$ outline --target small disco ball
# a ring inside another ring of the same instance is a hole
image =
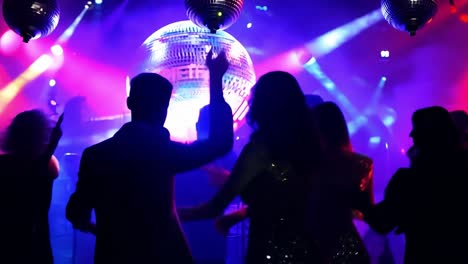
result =
[[[6,23],[13,31],[22,37],[24,42],[28,43],[31,39],[35,39],[46,36],[53,32],[57,26],[60,16],[59,8],[56,0],[4,0],[3,5],[3,15]]]
[[[418,30],[428,23],[435,15],[438,9],[438,0],[381,0],[381,7],[383,15],[390,25],[399,30],[409,32],[411,36],[414,36]]]
[[[213,34],[218,30],[223,30],[229,27],[236,22],[240,15],[244,4],[244,0],[185,0],[185,3],[187,11],[187,15],[190,20],[199,26],[208,28]]]
[[[197,139],[196,126],[200,109],[209,103],[209,71],[205,64],[206,57],[211,47],[215,55],[224,50],[230,63],[230,67],[223,78],[223,85],[224,97],[233,111],[234,130],[243,124],[248,108],[248,99],[250,91],[256,80],[253,64],[247,51],[240,42],[228,33],[221,31],[216,34],[211,33],[207,28],[201,28],[188,20],[170,24],[153,33],[142,45],[142,62],[138,62],[137,72],[155,72],[170,80],[174,88],[165,125],[171,132],[172,139],[188,142]]]

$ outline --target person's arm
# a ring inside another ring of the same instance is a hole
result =
[[[94,224],[91,223],[91,217],[92,211],[94,207],[93,202],[93,191],[90,172],[90,165],[91,159],[87,150],[85,150],[81,159],[79,171],[78,176],[78,180],[75,192],[71,196],[67,205],[66,212],[66,218],[72,223],[73,227],[81,231],[94,233]]]
[[[222,79],[229,66],[225,53],[221,52],[215,60],[211,58],[212,54],[211,50],[207,58],[207,65],[210,71],[210,100],[209,109],[210,113],[209,124],[209,134],[208,139],[196,141],[191,144],[184,144],[172,142],[168,150],[168,156],[169,160],[175,160],[172,172],[177,173],[194,169],[212,161],[231,151],[234,141],[232,114],[232,110],[225,100],[223,94]]]
[[[52,157],[49,162],[48,171],[48,175],[50,179],[55,179],[58,177],[60,170],[59,162],[55,156],[52,156]]]
[[[373,206],[372,205],[365,208],[362,211],[364,215],[364,220],[377,232],[382,234],[386,234],[394,230],[400,223],[400,212],[402,204],[401,198],[401,184],[404,184],[404,179],[407,175],[406,176],[407,169],[400,169],[393,176],[388,185],[385,191],[385,195],[383,201]]]
[[[371,159],[364,157],[362,161],[361,162],[363,168],[363,172],[362,175],[363,175],[360,180],[360,190],[363,194],[368,196],[368,201],[370,201],[371,205],[375,205],[374,188],[374,171],[373,162]],[[360,220],[364,220],[364,216],[363,213],[358,210],[353,210],[353,214],[355,218]]]
[[[215,225],[217,230],[221,233],[225,235],[227,235],[230,229],[237,224],[248,218],[248,209],[246,206],[237,210],[221,216],[216,219]]]
[[[231,172],[223,168],[210,164],[209,165],[203,166],[202,169],[203,170],[208,173],[208,177],[210,184],[218,188],[222,187],[223,185],[229,177],[230,173]]]
[[[223,214],[224,210],[235,197],[242,192],[247,185],[259,174],[266,169],[269,164],[266,150],[261,146],[249,142],[243,149],[229,177],[226,182],[214,197],[206,203],[194,208],[183,208],[178,210],[180,218],[185,221],[207,219],[216,217]]]

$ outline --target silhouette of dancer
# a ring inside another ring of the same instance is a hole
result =
[[[59,172],[58,161],[53,155],[62,134],[60,127],[63,118],[63,114],[52,131],[50,121],[42,111],[36,110],[31,110],[20,113],[16,116],[8,128],[2,147],[5,154],[0,155],[0,209],[2,213],[0,220],[0,263],[15,263],[22,264],[39,263],[43,264],[54,263],[50,240],[48,211],[51,203],[53,183]]]
[[[441,107],[428,107],[416,111],[412,116],[413,129],[410,135],[413,139],[414,144],[410,155],[411,167],[399,169],[393,176],[388,185],[385,192],[384,200],[376,205],[363,209],[366,220],[375,231],[385,234],[395,230],[397,234],[404,234],[406,239],[405,258],[405,263],[468,263],[468,256],[465,251],[468,246],[468,228],[467,224],[468,220],[467,191],[468,161],[466,152],[463,148],[458,131],[448,111]]]
[[[82,156],[76,191],[70,198],[67,208],[67,217],[77,229],[96,234],[95,263],[193,263],[192,257],[180,226],[174,204],[173,182],[175,174],[194,169],[215,159],[229,152],[233,145],[232,111],[223,98],[222,78],[229,66],[225,53],[221,52],[214,60],[210,51],[206,60],[210,73],[210,131],[208,139],[196,141],[190,144],[177,143],[170,140],[168,131],[163,127],[172,91],[172,86],[169,81],[157,74],[151,73],[142,73],[131,80],[131,88],[127,103],[132,115],[132,120],[121,128],[112,138],[86,149]],[[94,208],[96,218],[96,226],[90,223],[91,212]]]
[[[305,213],[309,179],[318,165],[318,146],[303,93],[295,78],[287,72],[271,72],[262,76],[255,86],[248,116],[250,125],[255,129],[250,141],[243,149],[228,179],[221,189],[212,199],[198,207],[193,208],[179,209],[181,218],[185,220],[193,220],[211,218],[221,215],[230,202],[239,194],[248,206],[248,214],[250,218],[249,237],[246,261],[248,264],[277,263],[313,263],[317,257],[315,244],[306,233]]]

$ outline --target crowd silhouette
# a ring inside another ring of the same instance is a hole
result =
[[[71,194],[64,214],[76,230],[96,235],[94,263],[140,263],[185,264],[196,263],[180,222],[214,219],[220,233],[227,234],[230,228],[241,221],[249,218],[248,246],[245,258],[246,264],[352,264],[383,263],[392,263],[387,242],[383,239],[379,257],[370,254],[354,223],[357,218],[369,224],[373,238],[393,232],[404,235],[406,240],[405,263],[468,263],[468,224],[468,115],[463,111],[450,112],[439,106],[427,107],[413,112],[411,136],[413,145],[407,154],[411,165],[397,170],[387,185],[383,200],[375,204],[373,191],[374,165],[372,159],[354,151],[344,114],[334,102],[323,102],[319,96],[306,96],[294,76],[286,72],[274,71],[261,76],[253,88],[247,119],[252,131],[249,141],[243,148],[231,171],[212,164],[233,150],[234,139],[231,109],[224,99],[222,79],[230,64],[223,51],[215,58],[210,50],[205,61],[210,73],[210,103],[203,110],[208,122],[199,123],[199,131],[206,131],[194,143],[184,144],[172,141],[164,125],[172,92],[172,83],[156,73],[141,73],[131,80],[127,105],[131,113],[131,121],[123,125],[113,137],[85,149],[82,153],[75,193]],[[61,115],[54,125],[41,110],[29,110],[17,115],[8,128],[2,144],[3,153],[0,157],[0,210],[4,213],[0,219],[0,263],[54,263],[50,240],[48,218],[53,182],[59,174],[59,166],[54,154],[62,134],[61,123],[69,117]],[[218,190],[212,197],[194,207],[176,207],[174,191],[174,178],[177,174],[201,168],[209,173],[213,184]],[[239,196],[244,207],[224,215],[226,209]]]

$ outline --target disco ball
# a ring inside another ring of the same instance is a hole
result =
[[[43,37],[48,35],[54,31],[58,23],[60,16],[59,8],[56,0],[4,0],[3,5],[3,16],[8,26],[15,32],[22,37],[24,42],[27,43],[32,39]]]
[[[165,125],[171,132],[173,139],[181,141],[192,141],[196,139],[197,135],[195,127],[200,109],[209,103],[209,72],[205,64],[207,54],[212,46],[215,55],[224,49],[231,65],[223,78],[223,85],[224,97],[233,110],[234,129],[242,125],[248,110],[248,99],[250,91],[256,80],[252,61],[246,49],[232,36],[225,32],[221,31],[216,34],[211,33],[208,29],[199,27],[192,22],[187,20],[168,25],[153,33],[143,44],[141,48],[142,56],[135,73],[144,71],[158,73],[167,78],[174,85],[174,89]]]
[[[383,15],[390,25],[399,30],[409,32],[411,36],[415,35],[417,31],[430,21],[435,15],[438,9],[438,0],[381,0],[381,6]]]
[[[199,26],[208,28],[213,34],[218,30],[222,30],[227,28],[236,22],[240,15],[244,4],[244,0],[185,0],[185,3],[187,11],[187,15],[190,20]]]

